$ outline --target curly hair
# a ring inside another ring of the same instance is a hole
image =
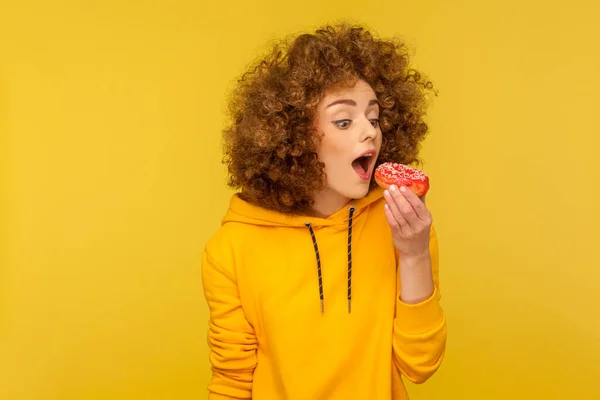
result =
[[[432,89],[431,82],[424,80],[419,72],[410,68],[407,46],[397,39],[378,39],[362,26],[342,24],[320,28],[312,34],[305,34],[276,44],[267,56],[253,65],[238,81],[229,103],[230,123],[223,131],[224,158],[229,173],[228,186],[240,190],[239,197],[253,204],[283,213],[304,214],[312,207],[314,194],[325,185],[324,166],[318,159],[317,150],[319,135],[314,125],[319,101],[327,91],[353,84],[358,78],[366,81],[374,90],[380,103],[380,124],[382,131],[382,143],[378,164],[388,161],[406,164],[419,163],[418,156],[420,144],[429,129],[424,119],[426,104],[426,92]],[[376,185],[372,179],[371,188]]]

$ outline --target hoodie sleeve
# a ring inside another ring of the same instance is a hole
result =
[[[445,352],[447,332],[446,319],[440,304],[438,243],[434,228],[431,227],[430,251],[434,284],[434,292],[430,298],[418,304],[408,304],[401,302],[399,295],[396,300],[396,315],[394,323],[393,346],[393,357],[396,368],[409,380],[414,383],[423,383],[433,375],[441,365]]]
[[[202,277],[205,297],[208,304],[210,316],[208,337],[209,357],[212,368],[212,376],[208,386],[209,400],[242,399],[252,399],[252,389],[253,375],[257,360],[256,356],[257,340],[253,329],[246,318],[242,308],[237,283],[233,266],[219,264],[206,250],[203,255],[202,266]]]

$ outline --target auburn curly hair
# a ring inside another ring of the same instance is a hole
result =
[[[380,124],[382,131],[382,143],[378,164],[389,161],[407,164],[419,163],[418,152],[429,127],[424,121],[427,91],[432,89],[432,84],[422,78],[420,73],[409,67],[408,48],[398,39],[378,39],[362,26],[342,24],[337,26],[327,26],[317,30],[312,34],[303,34],[276,44],[267,56],[253,65],[238,81],[237,87],[232,93],[229,106],[230,123],[223,132],[224,158],[229,173],[228,186],[240,190],[239,197],[253,204],[283,213],[304,214],[312,207],[314,194],[325,185],[324,168],[317,155],[319,134],[314,127],[318,103],[327,91],[355,83],[357,79],[363,79],[373,88],[380,103]],[[371,188],[376,184],[372,179]]]

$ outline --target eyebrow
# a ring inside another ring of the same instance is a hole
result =
[[[341,99],[333,102],[326,106],[326,109],[335,105],[344,104],[352,106],[357,106],[357,104],[354,100],[348,99]],[[369,106],[376,105],[380,107],[380,103],[377,99],[373,99],[369,101]]]

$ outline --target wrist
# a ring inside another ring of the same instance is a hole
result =
[[[430,297],[434,290],[434,284],[432,274],[430,252],[414,254],[402,257],[401,254],[398,266],[397,278],[400,289],[400,299],[403,303],[410,304],[417,304],[424,301]]]
[[[429,249],[418,252],[410,253],[400,253],[400,258],[404,263],[411,264],[420,264],[429,261],[431,257],[430,254]]]

